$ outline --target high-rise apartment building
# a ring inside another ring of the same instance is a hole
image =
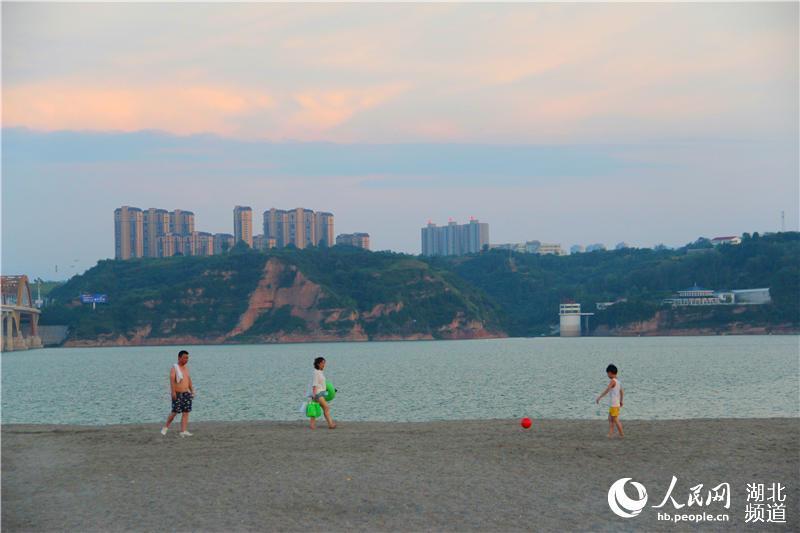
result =
[[[262,234],[253,236],[253,249],[261,251],[265,251],[276,247],[276,239],[268,237]]]
[[[288,212],[288,222],[289,242],[299,249],[303,249],[307,246],[316,244],[316,226],[314,218],[314,211],[302,208],[296,208]]]
[[[222,233],[218,233],[213,235],[213,254],[217,255],[225,253],[231,249],[234,245],[236,241],[235,240],[234,235]]]
[[[170,214],[167,210],[154,208],[149,208],[143,212],[143,247],[144,257],[161,257],[159,249],[159,238],[170,233]]]
[[[479,252],[489,245],[489,224],[481,223],[476,219],[471,219],[469,223],[461,225],[451,220],[447,226],[441,227],[429,222],[427,226],[421,229],[422,254],[428,256],[462,255]]]
[[[266,239],[275,239],[275,247],[282,248],[289,244],[289,240],[288,211],[272,208],[263,212],[263,234]]]
[[[143,232],[143,215],[141,209],[127,206],[115,209],[114,213],[115,231],[115,259],[126,259],[143,257],[144,253]]]
[[[169,213],[170,217],[170,228],[169,232],[178,235],[188,235],[195,231],[195,221],[194,212],[177,209]]]
[[[214,249],[213,234],[206,232],[195,232],[196,237],[195,238],[196,246],[194,255],[205,256],[209,256],[214,255]]]
[[[368,233],[356,233],[352,234],[341,234],[336,237],[336,245],[344,245],[357,247],[369,250],[370,248],[370,239]]]
[[[309,209],[301,208],[286,210],[272,208],[263,212],[263,224],[264,236],[268,244],[272,238],[276,247],[281,248],[291,245],[299,249],[309,246],[332,246],[334,242],[334,214],[326,212],[315,212]]]
[[[314,214],[315,224],[315,245],[322,247],[329,247],[334,245],[334,217],[332,213],[326,212],[318,212]]]
[[[235,242],[244,241],[249,247],[253,248],[252,208],[245,206],[236,206],[234,209],[234,236]]]

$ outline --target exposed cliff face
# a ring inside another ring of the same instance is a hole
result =
[[[264,275],[251,295],[247,310],[243,313],[236,327],[225,336],[225,340],[242,336],[268,342],[347,341],[362,341],[371,340],[365,329],[368,323],[404,310],[404,302],[385,302],[376,304],[369,310],[360,312],[355,309],[325,306],[325,290],[319,285],[311,281],[293,265],[288,265],[276,259],[269,259],[264,268]],[[463,313],[458,313],[451,323],[438,329],[437,337],[457,339],[482,338],[501,336],[498,332],[487,331],[481,322],[464,318]],[[257,326],[260,318],[285,308],[289,308],[289,315],[303,322],[292,331],[260,332]],[[406,332],[394,334],[375,334],[373,340],[434,339],[434,333]],[[282,280],[292,280],[289,286],[280,286]]]

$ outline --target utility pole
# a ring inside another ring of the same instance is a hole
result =
[[[785,211],[782,210],[781,213],[781,232],[785,232]]]

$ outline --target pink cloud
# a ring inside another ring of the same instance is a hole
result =
[[[155,128],[178,134],[187,134],[201,132],[234,133],[237,125],[231,120],[248,112],[272,109],[275,105],[274,97],[263,91],[211,85],[158,85],[143,87],[91,87],[75,83],[35,83],[5,87],[3,97],[3,126],[23,126],[41,130],[86,129],[131,131]]]

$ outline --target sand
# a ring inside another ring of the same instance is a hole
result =
[[[786,524],[774,530],[797,531],[800,520],[800,419],[625,421],[626,440],[607,440],[605,421],[535,421],[534,429],[524,432],[514,420],[413,423],[341,423],[339,429],[309,431],[302,422],[192,423],[193,438],[180,439],[175,424],[166,438],[159,435],[159,424],[91,427],[6,425],[2,429],[2,530],[130,531],[316,531],[523,530],[551,531],[578,530],[609,531],[770,530],[769,526],[745,524],[747,482],[783,483],[786,487]],[[610,484],[627,476],[647,487],[649,502],[640,515],[629,519],[614,516],[606,502]],[[732,487],[730,510],[718,503],[676,511],[670,502],[662,509],[650,508],[661,502],[674,474],[679,479],[672,496],[685,505],[692,486],[703,483],[704,489],[726,481]],[[729,523],[673,524],[656,520],[658,511],[698,513],[708,510],[730,514]]]

